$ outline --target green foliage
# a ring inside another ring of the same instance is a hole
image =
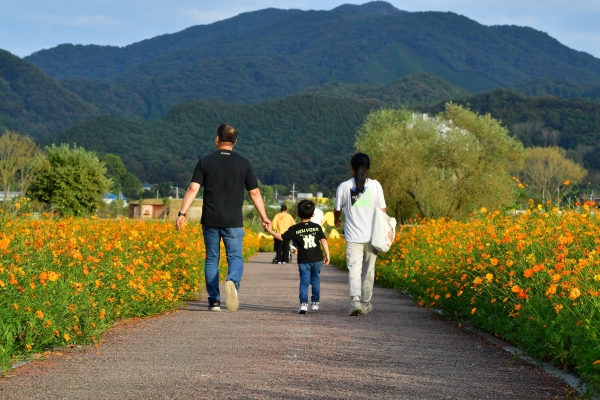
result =
[[[588,181],[595,185],[600,187],[600,129],[600,103],[577,98],[571,99],[563,99],[549,96],[543,97],[529,97],[513,90],[504,90],[499,89],[486,93],[454,99],[453,102],[464,106],[468,106],[475,112],[482,114],[490,113],[493,118],[500,120],[526,147],[539,146],[543,147],[552,146],[559,146],[567,150],[567,156],[585,167],[589,172]],[[445,104],[439,104],[433,107],[421,108],[422,111],[434,113],[443,110]]]
[[[105,176],[106,169],[94,153],[87,151],[82,147],[75,146],[71,148],[67,143],[59,146],[46,147],[46,158],[42,164],[39,172],[32,183],[30,194],[33,199],[49,204],[56,208],[62,216],[79,216],[91,214],[101,203],[101,196],[110,189],[112,182]]]
[[[600,101],[600,84],[588,82],[576,82],[568,80],[559,80],[547,78],[541,78],[537,79],[524,81],[512,87],[513,89],[529,96],[552,96],[562,98],[580,98],[597,101]]]
[[[268,101],[254,105],[237,105],[211,101],[191,101],[178,106],[161,119],[149,122],[127,120],[111,117],[101,117],[46,139],[45,144],[76,143],[103,155],[109,153],[120,156],[127,169],[143,181],[154,182],[175,182],[181,187],[187,187],[198,159],[213,152],[216,128],[223,122],[231,123],[237,127],[240,133],[235,150],[252,161],[260,180],[266,184],[278,183],[287,185],[288,191],[295,182],[297,190],[306,191],[311,184],[318,183],[324,188],[334,189],[342,181],[347,179],[349,159],[353,152],[351,139],[370,111],[379,107],[379,102],[332,98],[304,95]]]
[[[63,87],[56,81],[28,62],[20,59],[6,51],[0,50],[0,131],[4,131],[4,128],[17,131],[35,138],[62,130],[101,114],[99,110]]]
[[[306,93],[341,98],[352,98],[358,100],[377,100],[388,106],[406,106],[411,107],[418,106],[433,105],[443,101],[447,101],[467,94],[466,90],[445,81],[432,74],[419,73],[400,78],[390,83],[382,85],[374,84],[347,84],[339,82],[329,82],[317,87],[309,88]]]
[[[433,118],[413,113],[407,110],[383,110],[370,114],[355,140],[357,150],[368,154],[371,158],[370,176],[380,181],[385,191],[387,202],[401,221],[417,215],[430,218],[443,217],[465,217],[473,208],[482,206],[497,207],[511,201],[511,173],[517,172],[523,158],[523,147],[518,141],[508,135],[508,131],[488,115],[484,116],[478,115],[465,108],[448,103],[446,111]]]

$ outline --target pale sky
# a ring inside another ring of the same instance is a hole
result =
[[[362,4],[368,1],[340,0],[221,0],[217,1],[191,0],[63,0],[56,1],[37,0],[2,0],[0,4],[0,48],[22,57],[40,49],[50,48],[63,43],[111,45],[122,46],[163,34],[176,32],[194,25],[207,24],[231,17],[243,12],[273,7],[285,9],[320,10],[329,10],[345,3]],[[529,26],[547,33],[569,47],[600,57],[600,0],[423,0],[419,1],[389,0],[396,8],[408,11],[451,11],[468,17],[485,25],[512,25]]]

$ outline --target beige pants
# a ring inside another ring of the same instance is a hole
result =
[[[360,243],[346,242],[346,253],[347,265],[349,273],[349,280],[350,296],[352,300],[359,300],[364,303],[371,302],[374,280],[375,264],[378,251],[374,249],[370,243]]]

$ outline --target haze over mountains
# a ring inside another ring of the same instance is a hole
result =
[[[0,50],[0,126],[34,136],[42,143],[74,141],[102,154],[109,152],[122,155],[128,168],[144,180],[168,180],[185,185],[191,164],[211,146],[191,149],[191,143],[208,140],[217,124],[226,120],[242,128],[248,141],[238,148],[256,159],[259,176],[266,183],[284,183],[281,179],[301,179],[298,172],[309,170],[305,183],[329,184],[345,176],[344,159],[352,150],[353,136],[369,111],[379,108],[405,106],[434,111],[451,98],[502,119],[510,127],[531,122],[558,131],[556,143],[573,150],[580,145],[589,147],[580,158],[590,168],[598,151],[596,135],[600,130],[596,100],[600,99],[600,61],[590,55],[570,49],[544,33],[529,28],[513,26],[486,26],[454,13],[427,12],[413,13],[398,10],[386,2],[377,1],[360,5],[342,5],[331,11],[310,11],[267,9],[243,14],[212,24],[191,27],[178,33],[160,36],[124,47],[65,44],[35,53],[22,59]],[[537,144],[539,134],[533,128],[525,133],[520,127],[521,137],[527,145]],[[548,102],[521,95],[516,91],[532,96],[553,96],[578,99]],[[317,146],[303,146],[300,137]],[[267,138],[268,145],[260,145],[260,137]]]

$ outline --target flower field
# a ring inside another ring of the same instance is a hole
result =
[[[381,284],[411,293],[419,305],[443,310],[445,314],[462,322],[468,322],[516,344],[533,356],[577,373],[595,389],[600,389],[600,246],[600,219],[587,208],[581,210],[564,212],[533,210],[517,216],[505,216],[498,212],[488,213],[483,209],[468,222],[440,220],[423,221],[420,225],[405,228],[389,252],[378,256],[376,278]],[[335,265],[344,265],[344,242],[331,242],[330,246]]]
[[[131,220],[103,220],[76,218],[62,219],[45,218],[37,219],[4,217],[0,216],[0,365],[6,365],[18,358],[53,347],[69,344],[95,341],[115,320],[130,317],[154,315],[176,307],[184,300],[193,296],[203,284],[204,248],[201,225],[188,222],[182,231],[176,232],[172,223]],[[248,232],[243,241],[245,259],[258,250],[259,241],[256,234]]]

